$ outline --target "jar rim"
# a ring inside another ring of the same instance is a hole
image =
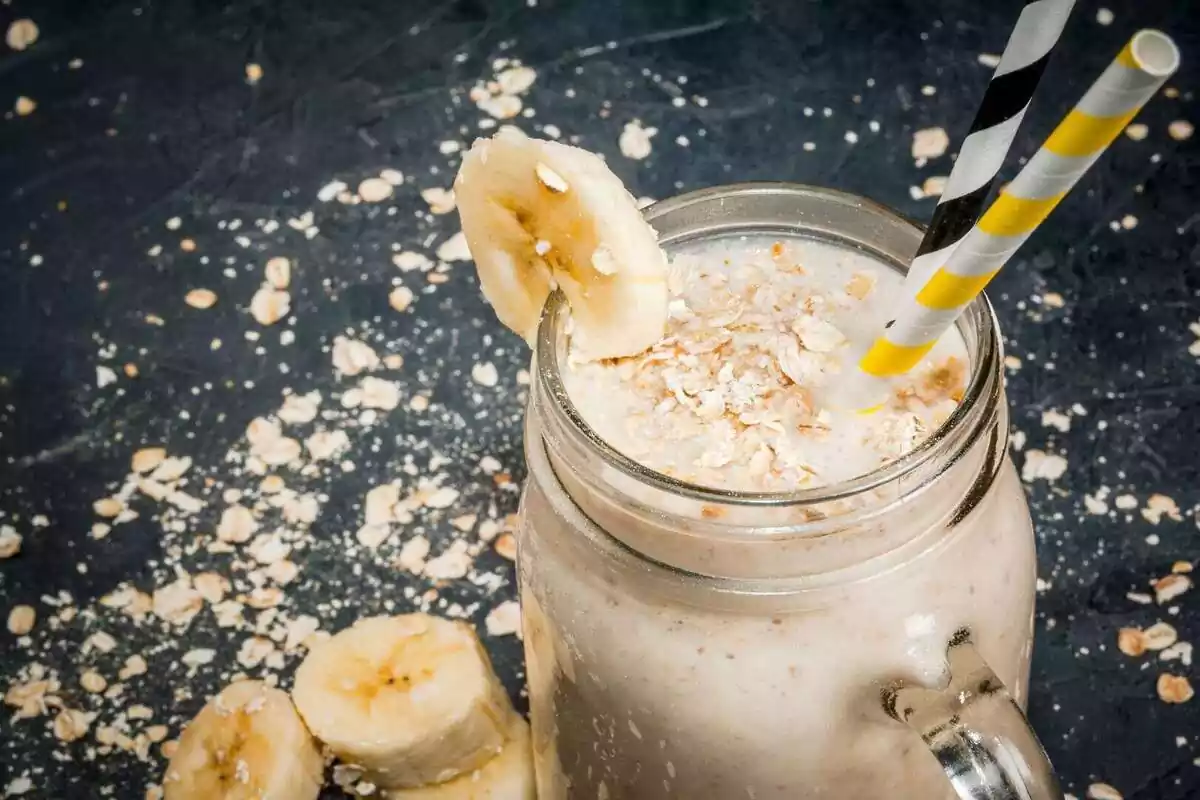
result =
[[[749,492],[704,486],[683,481],[648,468],[615,449],[589,425],[571,399],[563,383],[558,356],[558,334],[569,313],[569,302],[560,290],[553,291],[545,304],[534,344],[536,367],[534,376],[545,396],[553,399],[546,408],[557,420],[556,429],[569,431],[583,442],[608,466],[623,475],[665,493],[705,503],[747,507],[781,507],[815,505],[853,497],[897,481],[913,473],[964,436],[971,442],[997,411],[1000,400],[1000,381],[996,379],[1002,358],[998,321],[991,303],[983,293],[971,302],[955,324],[968,345],[974,340],[969,376],[962,399],[943,423],[912,450],[874,470],[849,479],[820,486],[787,492]],[[738,197],[755,195],[788,196],[853,207],[891,225],[909,228],[920,236],[925,228],[874,200],[843,191],[788,182],[743,182],[700,189],[659,201],[642,210],[645,220],[653,226],[656,219],[695,206]],[[770,225],[714,224],[690,238],[707,238],[717,235],[788,229],[792,236],[815,233],[793,221],[779,220]],[[868,242],[855,241],[826,232],[823,239],[852,245],[896,269],[907,269],[907,265],[871,247]],[[665,247],[684,238],[668,234],[659,241]],[[948,462],[921,483],[934,479],[949,466]]]

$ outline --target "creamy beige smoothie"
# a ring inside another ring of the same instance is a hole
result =
[[[733,234],[669,246],[670,313],[664,340],[636,357],[583,362],[571,358],[569,332],[558,335],[555,389],[539,387],[527,422],[526,445],[531,475],[521,511],[520,568],[539,797],[791,800],[951,796],[947,779],[919,737],[881,710],[880,688],[896,678],[934,686],[944,678],[946,642],[959,629],[969,627],[981,654],[1019,699],[1027,685],[1035,572],[1031,524],[1019,482],[1004,454],[1006,421],[998,374],[988,376],[992,407],[960,409],[971,374],[972,348],[957,331],[947,335],[915,371],[890,385],[883,407],[868,415],[830,405],[828,389],[853,368],[857,344],[870,341],[900,291],[900,273],[871,254],[837,242],[770,234]],[[767,493],[783,498],[807,490],[809,500],[775,502]]]

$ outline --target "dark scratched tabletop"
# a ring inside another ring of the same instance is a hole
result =
[[[468,92],[516,61],[537,70],[513,124],[599,151],[635,194],[656,198],[727,181],[782,178],[862,193],[924,221],[935,204],[919,187],[950,170],[949,154],[918,167],[909,151],[916,129],[944,127],[956,151],[990,71],[979,56],[1000,53],[1020,3],[688,0],[341,0],[98,2],[3,0],[0,28],[27,17],[40,29],[36,42],[0,53],[0,547],[20,535],[20,551],[0,561],[0,613],[29,604],[37,620],[25,637],[0,630],[1,688],[50,680],[45,706],[20,719],[9,701],[0,720],[0,790],[32,797],[139,797],[162,777],[162,745],[232,674],[277,675],[285,685],[304,648],[286,648],[278,628],[306,616],[333,632],[361,616],[420,607],[473,620],[522,708],[520,643],[494,611],[515,595],[502,531],[524,472],[520,443],[526,348],[494,320],[467,260],[405,271],[392,262],[397,253],[434,254],[457,229],[456,215],[431,214],[420,190],[449,187],[462,148],[491,124]],[[1200,699],[1167,704],[1156,689],[1161,673],[1200,680],[1186,643],[1200,641],[1200,589],[1157,603],[1150,582],[1200,562],[1200,468],[1200,159],[1184,122],[1199,122],[1200,5],[1178,0],[1078,5],[1009,160],[1029,154],[1135,29],[1160,26],[1178,39],[1185,66],[1139,118],[1146,131],[1122,135],[989,290],[1006,330],[1014,443],[1037,524],[1041,576],[1030,712],[1068,791],[1082,798],[1100,782],[1137,799],[1200,797]],[[224,507],[259,497],[243,434],[250,419],[278,411],[285,393],[320,392],[322,416],[294,431],[302,439],[321,428],[347,435],[335,457],[287,475],[288,487],[318,510],[287,528],[297,573],[275,608],[245,608],[239,622],[222,627],[208,601],[185,626],[157,591],[208,569],[231,580],[230,598],[250,593],[256,568],[239,555],[206,550]],[[450,509],[426,508],[384,543],[368,547],[358,536],[365,492],[395,477],[406,491],[426,480],[459,492]],[[138,515],[113,526],[95,502],[123,492],[133,451],[153,445],[193,461],[176,486],[200,506],[127,493],[120,503]],[[336,375],[329,352],[336,336],[360,339],[388,360],[372,373],[400,387],[400,408],[366,416],[345,408],[347,390],[362,378]],[[248,311],[270,257],[291,263],[288,313],[266,326]],[[1173,647],[1132,657],[1117,649],[1119,628],[1145,628],[1162,619],[1177,631]],[[404,173],[390,198],[353,204],[356,187],[387,169]],[[425,536],[442,577],[399,563],[404,542]],[[654,132],[646,159],[624,156],[618,138],[632,122]],[[141,615],[112,598],[138,591],[155,600]],[[402,284],[416,294],[404,312],[389,307],[389,293]],[[89,693],[79,683],[89,669],[106,678],[108,693]],[[276,645],[268,659],[245,648],[255,633]],[[184,302],[194,288],[216,293],[211,309]],[[149,664],[143,675],[121,672],[137,654]]]

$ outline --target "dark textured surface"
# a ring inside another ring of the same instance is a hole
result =
[[[352,444],[356,471],[322,476],[312,486],[328,495],[285,605],[335,630],[362,614],[410,606],[402,588],[428,586],[376,557],[350,558],[362,493],[413,453],[423,469],[434,450],[452,459],[444,471],[463,495],[460,512],[509,513],[517,498],[473,469],[488,454],[519,478],[522,344],[494,322],[467,263],[455,263],[446,284],[427,288],[405,315],[387,308],[392,243],[426,253],[457,228],[453,215],[426,219],[416,189],[448,185],[458,158],[438,153],[440,140],[471,141],[483,116],[465,96],[497,56],[515,56],[539,71],[520,125],[533,133],[549,122],[605,156],[635,193],[657,197],[731,180],[787,179],[859,192],[925,220],[934,201],[910,199],[909,187],[949,170],[948,157],[917,170],[909,153],[913,130],[941,125],[960,142],[990,71],[976,55],[1001,50],[1018,4],[815,2],[522,2],[298,2],[14,3],[0,7],[0,23],[30,15],[43,31],[33,48],[0,57],[0,106],[26,94],[39,104],[27,118],[6,112],[0,131],[0,517],[26,536],[21,555],[0,563],[0,610],[30,602],[44,619],[54,611],[40,599],[66,590],[86,613],[55,631],[40,621],[29,647],[0,632],[0,673],[11,677],[33,660],[57,669],[69,705],[113,713],[77,688],[83,665],[96,663],[111,678],[126,654],[157,645],[150,674],[132,683],[124,702],[145,702],[173,732],[232,671],[240,636],[199,617],[180,644],[153,625],[134,626],[94,602],[124,580],[149,591],[169,574],[151,514],[92,540],[92,503],[124,479],[131,450],[150,442],[195,457],[197,473],[216,481],[199,526],[211,530],[231,478],[222,460],[252,417],[277,409],[283,389],[335,391],[326,346],[349,327],[406,362],[391,378],[434,402],[423,414],[400,410]],[[1080,796],[1099,779],[1138,799],[1200,797],[1200,701],[1166,706],[1154,693],[1159,671],[1200,677],[1197,667],[1124,656],[1115,647],[1117,628],[1169,619],[1186,642],[1200,638],[1199,591],[1179,597],[1177,613],[1126,599],[1179,562],[1200,560],[1196,446],[1200,439],[1200,366],[1188,350],[1200,311],[1200,181],[1196,143],[1167,137],[1168,122],[1197,117],[1193,96],[1200,39],[1196,3],[1155,0],[1115,5],[1112,25],[1097,24],[1094,4],[1077,7],[1014,150],[1026,156],[1136,28],[1160,26],[1178,38],[1185,60],[1176,98],[1157,97],[1140,117],[1151,133],[1141,142],[1123,136],[1000,277],[990,291],[1021,369],[1009,372],[1014,425],[1034,447],[1066,456],[1067,474],[1028,485],[1038,529],[1041,578],[1031,713],[1068,790]],[[30,770],[38,797],[137,796],[160,776],[162,759],[90,753],[89,739],[62,745],[42,718],[0,723],[0,787]],[[295,258],[291,321],[263,330],[262,353],[243,334],[258,328],[244,310],[271,254]],[[316,202],[316,190],[336,176],[353,185],[386,166],[409,177],[389,203],[355,206]],[[1082,497],[1103,487],[1145,501],[1156,491],[1176,499],[1184,519],[1153,525],[1135,509],[1088,514]],[[502,578],[499,590],[465,583],[442,592],[466,605],[476,621],[511,591],[511,564],[485,549],[476,567]],[[616,145],[622,125],[635,117],[659,129],[648,160],[623,159]],[[520,685],[519,643],[511,636],[488,642],[510,686]],[[218,649],[218,660],[189,678],[177,657],[198,642]],[[83,655],[77,644],[102,627],[122,642],[110,656]],[[97,389],[95,367],[133,362],[140,375]],[[198,285],[216,289],[222,300],[206,313],[185,307],[182,295]],[[497,390],[471,384],[469,367],[486,357],[501,369]],[[1043,411],[1085,408],[1065,434],[1042,424]],[[319,233],[308,239],[285,224],[311,208]],[[418,523],[439,549],[451,527],[433,516]],[[261,63],[265,77],[253,88],[243,79],[246,62]],[[1131,231],[1109,228],[1127,214],[1139,221]],[[277,344],[283,325],[295,331],[295,345]],[[253,220],[278,220],[280,229],[266,234]],[[227,225],[243,219],[244,247]],[[1066,300],[1060,309],[1042,301],[1052,291]],[[402,281],[419,291],[421,275],[407,272]],[[197,241],[195,253],[178,249],[184,235]]]

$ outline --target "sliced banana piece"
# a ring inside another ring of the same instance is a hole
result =
[[[312,733],[344,761],[361,767],[369,781],[382,788],[406,788],[444,782],[480,767],[500,752],[512,712],[511,703],[473,629],[464,624],[421,614],[366,618],[314,647],[296,672],[292,698]]]
[[[507,739],[501,752],[481,767],[445,783],[412,789],[393,790],[385,794],[386,800],[533,800],[537,799],[530,745],[529,723],[515,714],[507,734]]]
[[[633,355],[642,352],[662,338],[668,313],[667,264],[652,228],[643,220],[635,200],[600,158],[586,150],[528,137],[515,128],[506,128],[490,139],[477,141],[465,157],[454,185],[462,227],[479,273],[482,289],[501,321],[532,344],[545,301],[555,285],[563,290],[570,304],[573,322],[572,355],[586,360]]]
[[[248,680],[232,684],[211,700],[187,726],[170,761],[163,782],[165,800],[315,800],[319,795],[323,779],[324,763],[315,743],[286,693],[257,681]]]

